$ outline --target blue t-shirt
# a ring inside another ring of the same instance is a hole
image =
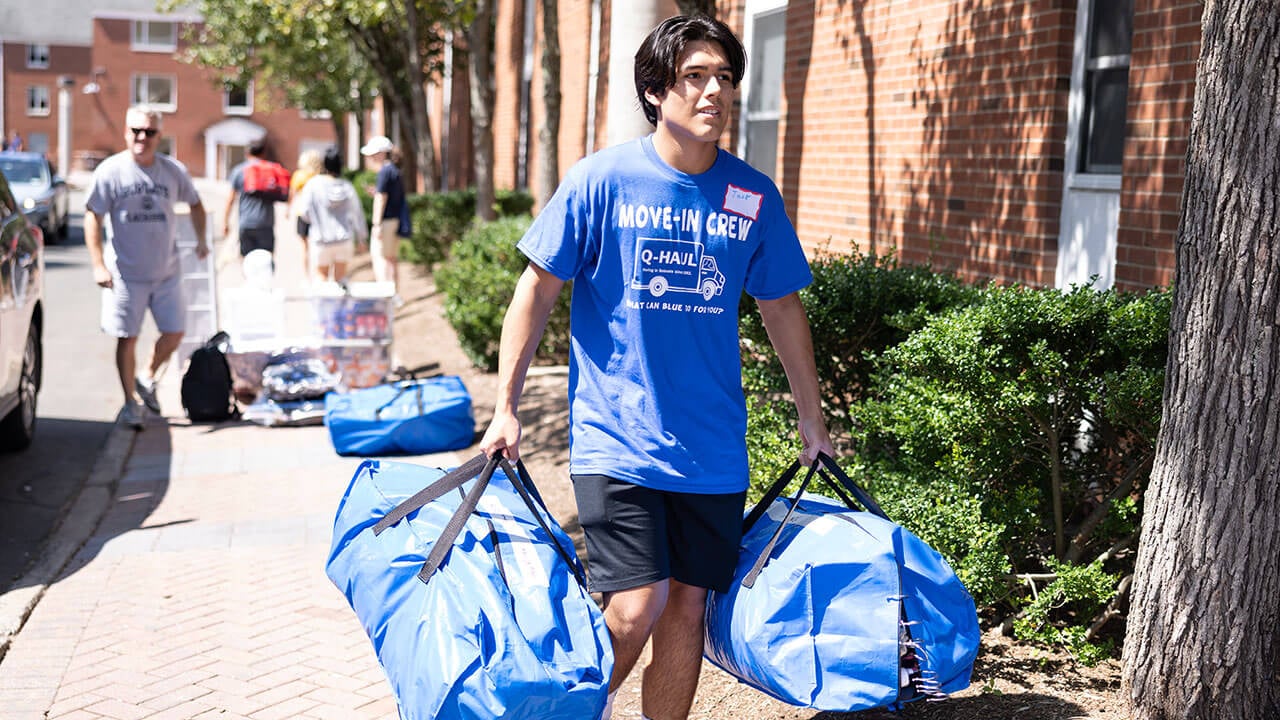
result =
[[[533,262],[562,280],[573,280],[570,382],[570,472],[577,474],[602,474],[656,489],[700,493],[733,493],[747,488],[746,415],[739,356],[738,307],[743,290],[757,299],[777,299],[805,287],[813,276],[775,185],[768,177],[723,150],[708,171],[694,176],[675,171],[659,157],[648,137],[598,152],[574,166],[518,246]]]

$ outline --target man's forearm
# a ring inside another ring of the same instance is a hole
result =
[[[771,343],[779,357],[789,382],[796,407],[801,419],[822,417],[820,392],[810,329],[802,302],[796,293],[777,299],[757,303]]]
[[[495,404],[496,411],[515,414],[528,370],[535,355],[551,311],[564,282],[547,272],[530,265],[520,277],[511,302],[505,315],[500,339],[497,396]]]
[[[99,216],[91,211],[85,211],[83,222],[85,244],[90,256],[92,267],[105,267],[102,238],[102,225]]]

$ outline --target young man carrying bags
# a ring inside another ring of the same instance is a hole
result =
[[[602,592],[615,656],[610,702],[651,637],[654,657],[642,676],[642,712],[652,720],[687,718],[696,690],[701,662],[705,597],[709,588],[726,589],[734,571],[747,486],[746,417],[738,353],[738,303],[742,290],[753,296],[788,376],[798,413],[803,461],[834,452],[822,413],[808,322],[798,293],[813,277],[773,181],[718,147],[746,64],[743,47],[726,25],[707,17],[669,18],[648,36],[636,54],[635,79],[640,103],[656,131],[650,136],[599,152],[576,164],[518,246],[530,259],[505,316],[500,348],[499,386],[493,420],[481,443],[482,451],[518,458],[521,429],[517,410],[524,380],[554,302],[565,282],[574,281],[572,313],[573,351],[570,370],[571,472],[586,542],[592,590]]]

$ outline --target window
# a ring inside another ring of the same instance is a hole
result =
[[[173,76],[140,74],[134,76],[131,104],[137,105],[141,104],[150,105],[162,111],[171,112],[176,111],[176,81]]]
[[[28,86],[26,93],[27,106],[26,113],[29,116],[48,116],[50,113],[50,92],[48,86]]]
[[[742,122],[742,155],[749,164],[776,180],[777,170],[779,121],[781,117],[782,81],[785,62],[785,36],[786,10],[785,5],[749,16],[748,76],[744,90],[745,109]]]
[[[30,69],[47,69],[49,65],[50,52],[49,45],[45,44],[31,44],[27,46],[27,57],[26,66]]]
[[[1089,10],[1087,52],[1084,74],[1084,97],[1080,149],[1077,167],[1081,173],[1121,174],[1126,126],[1126,109],[1132,33],[1133,0],[1092,0]]]
[[[224,114],[233,115],[250,115],[253,111],[253,82],[244,83],[237,83],[229,82],[224,85],[224,93],[223,97],[224,103]]]
[[[132,49],[137,51],[170,52],[176,50],[177,42],[176,24],[172,22],[145,20],[138,20],[133,22]]]
[[[156,148],[156,152],[177,158],[175,157],[173,147],[173,140],[170,136],[162,134]]]
[[[331,110],[323,109],[317,110],[303,108],[299,110],[300,119],[311,120],[317,119],[326,120],[331,119],[332,115]]]

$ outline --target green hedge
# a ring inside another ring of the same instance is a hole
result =
[[[518,279],[527,265],[527,259],[515,246],[533,220],[527,215],[518,215],[471,226],[453,246],[447,260],[437,267],[434,273],[438,289],[446,295],[445,315],[457,333],[462,348],[477,366],[491,371],[496,370],[502,324]],[[569,356],[569,308],[571,285],[565,285],[550,316],[535,362],[539,363],[566,364]]]
[[[430,267],[436,266],[448,256],[451,245],[467,231],[475,217],[476,194],[473,188],[448,192],[415,194],[408,197],[413,229],[409,242],[402,244],[401,255],[403,259]],[[500,218],[529,214],[533,205],[533,197],[526,191],[498,190],[495,195],[495,209]]]

